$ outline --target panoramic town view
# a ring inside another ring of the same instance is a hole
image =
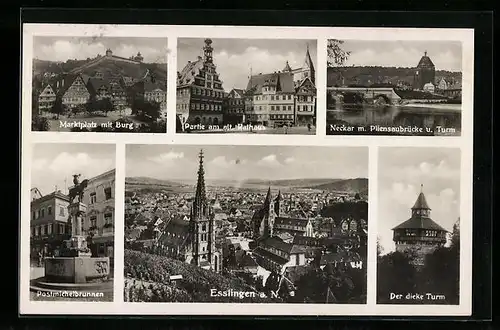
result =
[[[137,132],[166,133],[167,86],[167,38],[80,37],[34,37],[32,78],[32,131],[108,132]]]
[[[442,148],[380,148],[379,183],[378,249],[377,283],[378,287],[377,302],[383,304],[438,304],[459,305],[460,240],[460,149]]]
[[[177,106],[177,132],[220,133],[303,134],[315,134],[316,128],[316,40],[285,40],[182,38],[178,40]]]
[[[205,146],[128,145],[126,149],[124,287],[124,301],[157,302],[262,302],[287,303],[366,303],[366,268],[368,217],[368,149],[363,147]]]
[[[365,135],[456,136],[461,134],[462,92],[462,47],[460,42],[446,41],[425,41],[343,40],[329,39],[327,47],[327,116],[326,133],[333,135]]]
[[[59,301],[113,301],[115,178],[115,146],[102,144],[95,145],[85,144],[35,144],[32,162],[30,229],[30,300]]]

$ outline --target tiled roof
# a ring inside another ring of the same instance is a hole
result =
[[[250,256],[251,255],[245,254],[242,258],[239,265],[242,267],[258,267],[258,266],[257,262]]]
[[[417,66],[419,68],[429,68],[434,67],[434,65],[431,59],[426,55],[424,55],[420,60]]]
[[[259,246],[267,246],[276,248],[278,250],[288,253],[290,253],[291,250],[293,245],[288,243],[283,242],[282,240],[277,237],[269,237],[264,239],[259,242]]]
[[[422,191],[418,196],[416,201],[412,209],[430,209],[426,200],[425,196]]]
[[[182,70],[178,75],[177,82],[177,86],[182,86],[189,85],[193,84],[195,80],[194,77],[198,75],[200,70],[203,69],[203,61],[200,56],[196,61],[190,62],[187,63]]]
[[[252,94],[262,94],[262,87],[266,85],[271,86],[275,86],[278,93],[295,93],[293,75],[287,72],[277,72],[274,73],[254,75],[249,79],[246,90]]]
[[[448,231],[442,227],[435,222],[431,219],[427,217],[420,217],[416,216],[409,219],[397,226],[392,229],[393,230],[404,229],[422,229],[442,231]]]
[[[305,231],[305,228],[309,220],[308,219],[298,218],[278,217],[276,217],[275,222],[275,226],[283,225],[294,226],[303,227]]]
[[[258,247],[252,252],[255,254],[265,258],[273,261],[277,263],[282,265],[286,264],[289,260],[286,259],[274,254],[267,251],[259,247]]]

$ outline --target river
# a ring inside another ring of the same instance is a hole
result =
[[[326,135],[404,135],[415,136],[419,135],[428,136],[459,136],[461,133],[461,105],[453,104],[416,104],[380,106],[370,105],[365,104],[361,105],[348,105],[344,104],[327,110],[327,116]]]

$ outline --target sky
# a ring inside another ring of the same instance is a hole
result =
[[[95,57],[99,54],[104,56],[108,48],[112,50],[113,54],[119,56],[127,58],[140,52],[146,63],[167,63],[167,55],[169,52],[166,38],[123,37],[59,37],[35,36],[33,42],[33,54],[34,58],[42,60],[59,61],[65,62],[69,59],[75,59],[82,60]]]
[[[213,55],[214,63],[223,83],[223,87],[227,92],[234,88],[246,89],[251,68],[254,75],[261,73],[270,73],[283,70],[287,60],[292,69],[302,67],[305,60],[306,49],[308,44],[312,61],[317,72],[317,40],[284,39],[212,39]],[[177,71],[182,71],[187,62],[197,60],[197,56],[203,56],[204,38],[178,38],[177,63]]]
[[[142,176],[173,181],[196,180],[199,162],[198,155],[202,147],[205,157],[204,161],[205,175],[206,180],[236,180],[259,179],[268,180],[307,178],[367,178],[368,172],[368,149],[363,147],[355,147],[343,148],[339,147],[253,146],[209,146],[127,145],[126,154],[126,177]]]
[[[392,228],[409,219],[411,215],[411,209],[422,189],[431,210],[430,217],[437,223],[451,232],[454,224],[458,220],[460,206],[460,150],[449,148],[422,148],[413,147],[409,148],[380,148],[379,159],[379,177],[378,184],[379,188],[378,203],[378,235],[385,254],[395,249],[392,239]]]
[[[416,67],[420,59],[424,54],[425,50],[434,64],[437,70],[445,70],[457,72],[462,72],[462,47],[461,42],[457,41],[383,41],[379,40],[375,41],[371,40],[345,40],[341,46],[344,51],[352,51],[344,66],[372,66],[395,67]]]
[[[31,188],[38,188],[44,196],[55,191],[55,186],[64,193],[66,188],[72,186],[72,174],[81,174],[80,180],[88,179],[115,168],[115,145],[101,144],[76,144],[78,143],[66,144],[53,143],[49,144],[36,144],[33,146],[31,170]]]

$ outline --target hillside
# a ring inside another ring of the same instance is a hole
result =
[[[368,179],[362,178],[354,179],[298,179],[276,180],[269,181],[257,179],[251,179],[241,182],[234,180],[206,180],[207,186],[225,187],[229,187],[245,189],[245,188],[266,189],[270,186],[273,188],[292,188],[313,189],[329,191],[338,191],[354,193],[357,192],[364,194],[368,194]],[[151,188],[155,186],[159,189],[187,187],[191,187],[195,185],[195,181],[186,181],[182,183],[166,180],[144,177],[126,177],[127,188]]]
[[[411,86],[414,81],[415,68],[388,67],[364,66],[353,66],[351,67],[329,67],[327,70],[327,87],[356,85],[369,86],[375,84],[385,84],[398,85],[399,82]],[[462,73],[442,70],[436,70],[436,80],[438,80],[442,77],[449,80],[462,81]]]
[[[272,302],[271,299],[263,299],[258,297],[252,298],[220,297],[212,297],[210,293],[211,288],[220,291],[224,291],[228,290],[256,292],[255,289],[245,283],[242,279],[230,274],[220,274],[164,256],[160,256],[127,249],[124,249],[124,265],[125,277],[157,284],[157,295],[161,296],[161,301],[190,302]],[[168,282],[169,276],[182,275],[182,279],[174,286]],[[149,301],[154,301],[152,296]]]
[[[78,60],[69,60],[65,62],[56,62],[34,59],[33,62],[33,71],[35,76],[40,75],[53,73],[57,75],[71,72],[92,75],[96,70],[104,73],[108,72],[112,72],[113,74],[127,76],[137,78],[148,70],[154,75],[157,80],[164,81],[167,79],[167,64],[163,63],[145,63],[135,64],[123,61],[115,60],[102,60],[94,65],[90,65],[97,60],[96,59]]]

